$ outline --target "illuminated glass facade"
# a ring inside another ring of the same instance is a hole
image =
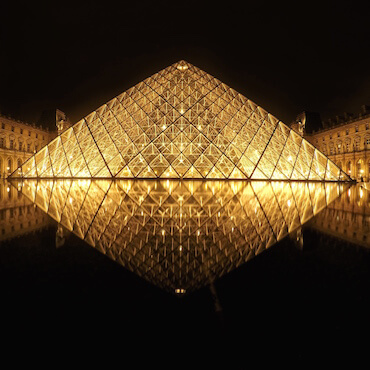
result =
[[[184,61],[180,61],[151,76],[108,102],[62,133],[14,172],[11,177],[38,178],[119,178],[227,179],[288,180],[323,180],[328,181],[349,180],[348,176],[323,154],[307,141],[265,110],[209,74]]]

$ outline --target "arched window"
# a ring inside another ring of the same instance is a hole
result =
[[[357,161],[356,166],[356,173],[357,177],[363,176],[363,173],[364,171],[362,167],[363,161],[362,159],[361,159]]]
[[[12,161],[9,157],[7,165],[7,172],[10,173],[12,172]]]
[[[354,140],[354,147],[355,151],[359,151],[360,150],[360,146],[361,138],[358,136],[356,136]]]
[[[337,152],[340,153],[342,152],[342,142],[340,141],[338,141],[336,147],[337,145]]]
[[[349,139],[348,138],[345,142],[345,148],[346,152],[350,152],[351,150],[351,140]]]
[[[329,144],[329,148],[330,154],[331,155],[335,154],[334,145],[331,141]]]
[[[18,158],[17,163],[17,168],[21,166],[22,162],[20,158]]]
[[[346,171],[350,176],[351,174],[351,161],[348,161],[346,167]]]

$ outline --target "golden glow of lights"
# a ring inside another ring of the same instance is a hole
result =
[[[165,290],[176,293],[176,289],[183,289],[187,293],[207,284],[210,277],[222,276],[268,248],[304,224],[340,195],[341,191],[347,191],[346,183],[324,182],[284,182],[201,180],[65,180],[24,180],[24,185],[21,189],[22,193],[62,226],[125,267]]]
[[[134,86],[103,105],[62,133],[23,164],[20,171],[13,172],[12,177],[39,178],[117,178],[229,179],[349,181],[349,177],[330,160],[307,141],[261,107],[212,76],[193,65],[182,60],[162,70]]]

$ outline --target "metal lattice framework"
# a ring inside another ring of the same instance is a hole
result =
[[[345,186],[332,182],[260,182],[201,180],[184,181],[178,180],[65,180],[25,180],[22,189],[22,193],[60,224],[126,268],[162,288],[172,292],[189,292],[204,285],[241,265],[301,226],[340,195]]]
[[[13,173],[11,177],[40,178],[211,178],[223,179],[326,180],[330,181],[351,180],[335,164],[304,139],[268,112],[209,74],[184,61],[180,61],[155,74],[108,102],[64,132],[27,161]]]

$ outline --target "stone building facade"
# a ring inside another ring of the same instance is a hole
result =
[[[70,126],[68,119],[62,111],[58,110],[54,110],[54,114],[49,116],[49,126],[53,125],[56,129],[50,130],[42,126],[26,123],[6,116],[0,115],[0,172],[1,178],[5,178],[18,168],[24,162],[35,153],[47,144],[60,132]]]
[[[363,106],[361,113],[355,116],[348,114],[342,116],[338,116],[333,120],[323,122],[323,128],[317,131],[310,133],[305,132],[304,137],[322,152],[325,154],[342,169],[355,180],[360,181],[370,181],[370,111],[367,106]],[[307,119],[306,128],[309,126],[309,119]]]

